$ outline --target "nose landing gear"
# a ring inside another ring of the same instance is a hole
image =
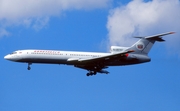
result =
[[[28,63],[28,68],[26,69],[31,70],[30,64],[31,66],[32,64],[33,63]]]

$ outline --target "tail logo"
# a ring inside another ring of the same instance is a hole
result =
[[[139,50],[143,50],[144,48],[144,44],[142,43],[140,43],[136,45],[136,48]]]

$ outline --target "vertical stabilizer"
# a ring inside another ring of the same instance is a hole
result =
[[[134,53],[143,54],[147,55],[151,49],[155,42],[155,40],[149,40],[145,38],[142,38],[138,41],[128,49],[133,50],[134,50]]]
[[[163,36],[171,34],[174,34],[174,32],[167,32],[169,33],[165,33],[151,36],[143,37],[134,37],[136,38],[140,38],[140,40],[138,41],[127,50],[134,50],[134,53],[143,54],[147,55],[156,41],[157,41],[161,42],[166,41],[162,39],[162,35]]]

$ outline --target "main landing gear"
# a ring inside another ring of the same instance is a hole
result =
[[[97,72],[93,71],[91,71],[85,75],[90,76],[92,76],[97,74]]]
[[[90,76],[92,76],[97,74],[97,72],[103,74],[109,74],[109,72],[105,70],[102,70],[98,71],[88,71],[90,72],[85,75]]]
[[[28,63],[28,68],[26,69],[30,70],[31,69],[30,65],[32,65],[32,63]]]

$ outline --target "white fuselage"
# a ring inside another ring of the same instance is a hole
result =
[[[112,55],[114,54],[112,53],[103,53],[89,52],[85,52],[67,51],[49,50],[19,50],[5,56],[4,58],[11,61],[18,62],[22,62],[30,64],[35,63],[55,64],[60,64],[75,65],[87,65],[87,63],[85,62],[81,62],[78,60],[87,59],[100,58],[105,56]],[[114,60],[113,61],[109,60],[102,61],[104,66],[111,66],[126,65],[137,64],[147,62],[151,61],[150,60],[147,56],[135,54],[127,54],[125,57]],[[89,65],[93,64],[96,65],[96,62],[91,62]]]
[[[110,53],[104,53],[88,52],[82,52],[70,51],[66,51],[50,50],[19,50],[14,52],[10,54],[9,54],[4,57],[5,59],[17,62],[35,63],[43,63],[60,64],[67,64],[72,65],[76,63],[72,62],[79,59],[90,58],[94,58],[103,56],[112,54]]]

